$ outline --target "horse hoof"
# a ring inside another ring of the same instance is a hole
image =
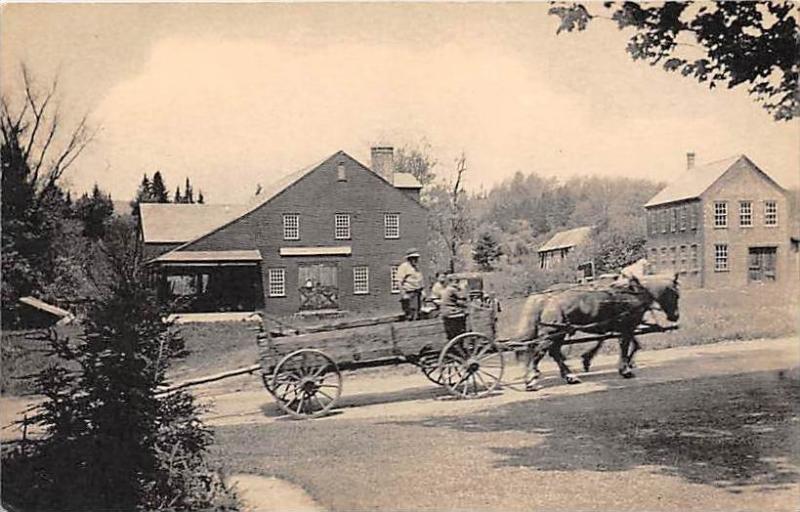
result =
[[[565,379],[568,384],[579,384],[582,382],[577,376],[570,374],[569,374],[565,376]]]
[[[530,382],[525,385],[525,391],[528,392],[534,392],[539,390],[542,389],[542,385],[537,382]]]
[[[582,356],[582,362],[583,368],[585,372],[589,372],[590,370],[591,363],[591,359],[585,356]]]
[[[635,377],[635,374],[629,369],[625,370],[622,370],[619,372],[622,377],[626,379],[630,379]]]

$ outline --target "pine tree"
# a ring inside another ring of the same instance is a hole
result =
[[[135,198],[130,203],[132,214],[135,218],[139,218],[139,203],[149,203],[153,201],[152,185],[146,173],[145,173],[136,194]]]
[[[168,203],[169,199],[167,189],[161,174],[160,171],[156,171],[153,177],[151,188],[152,198],[152,202],[161,203]]]
[[[96,183],[93,188],[91,196],[87,194],[83,194],[75,204],[76,216],[80,219],[83,224],[83,234],[90,239],[97,240],[104,237],[107,224],[114,213],[112,200],[110,195],[102,192]]]
[[[190,204],[194,203],[193,190],[188,177],[187,176],[185,183],[184,194],[184,198],[186,203]]]
[[[173,203],[178,204],[183,202],[183,197],[181,193],[179,185],[176,189],[173,200]]]
[[[479,265],[482,270],[489,271],[493,269],[493,264],[502,254],[499,244],[493,235],[489,231],[485,231],[480,237],[477,242],[474,249],[473,256],[474,261]]]
[[[198,194],[197,204],[204,204],[204,196],[202,190],[200,190]]]
[[[42,428],[43,438],[28,450],[11,453],[3,462],[3,502],[22,510],[232,510],[236,505],[216,471],[205,461],[207,449],[213,441],[212,434],[199,420],[199,411],[190,394],[180,391],[165,395],[157,393],[158,388],[166,384],[166,373],[171,360],[185,355],[183,342],[173,327],[162,320],[165,313],[144,280],[135,247],[136,236],[127,230],[108,234],[109,263],[114,276],[106,293],[94,299],[82,323],[83,332],[76,341],[50,336],[51,346],[61,362],[41,371],[36,378],[37,391],[46,397],[33,420]]]

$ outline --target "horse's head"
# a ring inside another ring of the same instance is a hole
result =
[[[678,273],[673,276],[648,276],[638,280],[643,287],[648,290],[654,301],[658,303],[661,308],[665,313],[669,321],[674,322],[679,321],[679,309],[678,305],[679,299],[679,292]]]

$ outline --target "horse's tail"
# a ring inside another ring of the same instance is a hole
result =
[[[527,298],[520,315],[515,337],[516,340],[525,341],[535,339],[538,335],[538,329],[541,315],[544,308],[545,300],[542,296],[531,295]]]

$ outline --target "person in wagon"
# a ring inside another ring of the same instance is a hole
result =
[[[447,277],[447,285],[443,293],[441,303],[440,310],[448,340],[451,340],[457,336],[466,332],[467,308],[467,299],[462,287],[459,284],[459,280],[455,277],[451,275]]]
[[[448,283],[447,275],[442,272],[436,272],[436,280],[432,286],[431,293],[429,298],[432,303],[437,307],[435,308],[440,308],[442,299],[446,288]]]
[[[419,261],[420,255],[417,249],[413,248],[407,251],[404,262],[398,267],[397,274],[397,281],[399,285],[401,293],[401,305],[407,320],[418,320],[420,311],[422,298],[422,292],[424,284],[423,275],[419,267]]]

